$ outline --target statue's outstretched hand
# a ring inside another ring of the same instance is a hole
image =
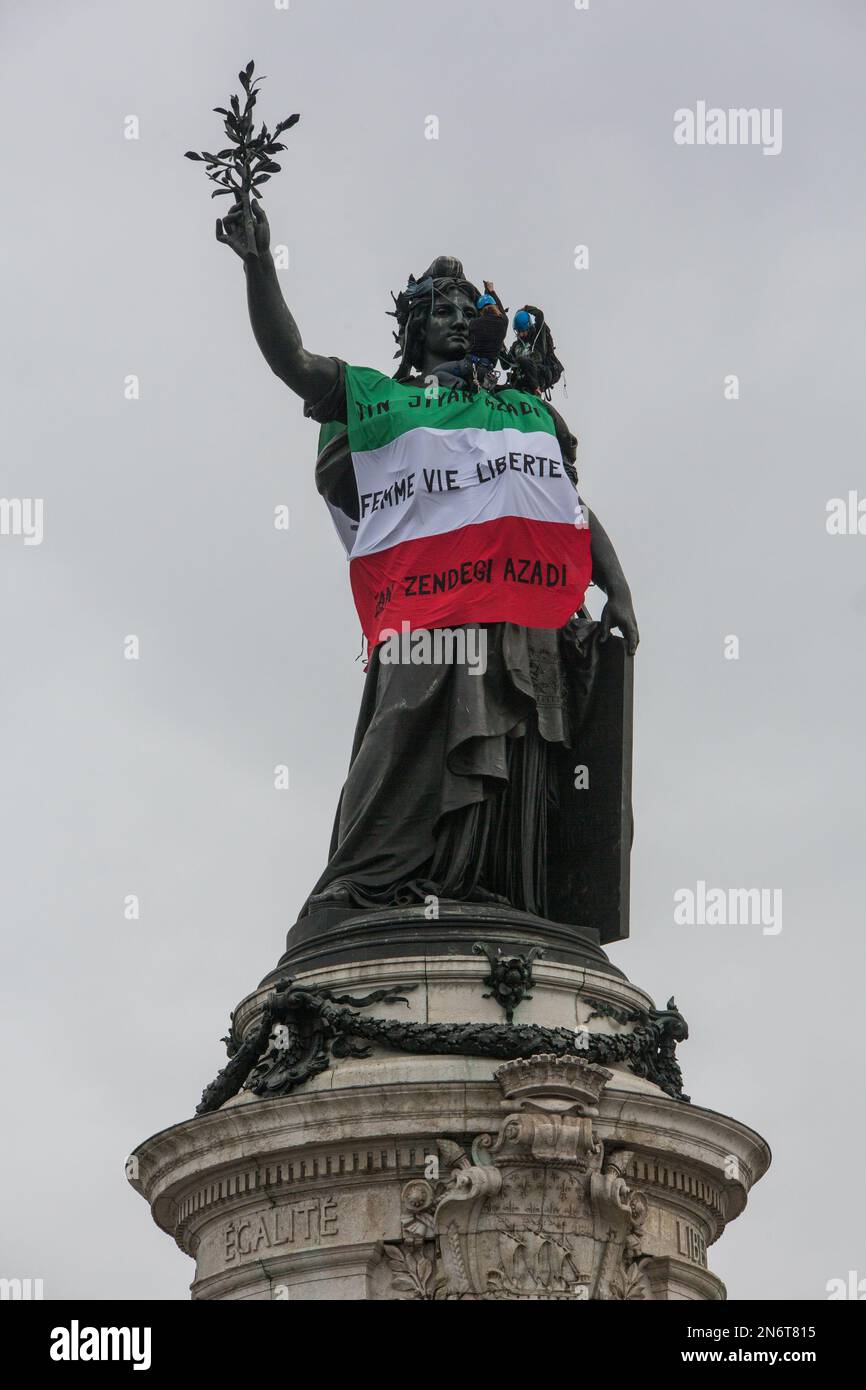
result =
[[[606,641],[612,628],[618,627],[625,641],[629,656],[634,656],[639,642],[639,633],[635,614],[630,595],[611,594],[608,598],[601,615],[599,641]]]
[[[216,240],[228,245],[241,259],[246,259],[249,253],[244,224],[243,210],[240,203],[235,203],[224,217],[216,220]],[[269,250],[270,232],[267,216],[258,200],[253,200],[251,206],[255,224],[255,237],[256,247],[260,256],[264,256]]]

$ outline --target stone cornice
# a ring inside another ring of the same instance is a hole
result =
[[[470,1136],[494,1129],[501,1120],[501,1094],[495,1082],[444,1080],[385,1085],[369,1084],[230,1105],[158,1133],[135,1151],[139,1175],[132,1183],[150,1203],[158,1224],[185,1245],[200,1215],[217,1205],[267,1200],[269,1194],[312,1184],[326,1189],[336,1178],[343,1184],[358,1178],[412,1176],[437,1133]],[[658,1188],[660,1196],[701,1204],[715,1233],[744,1208],[748,1189],[764,1174],[771,1158],[766,1143],[748,1127],[715,1112],[675,1101],[655,1092],[643,1095],[618,1089],[614,1081],[603,1093],[595,1126],[599,1139],[632,1153],[628,1172],[641,1188]],[[739,1176],[735,1182],[725,1176],[733,1161]],[[367,1143],[374,1158],[367,1162]]]

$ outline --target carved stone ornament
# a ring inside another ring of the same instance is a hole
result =
[[[608,1155],[593,1129],[599,1098],[612,1073],[580,1059],[542,1055],[506,1065],[497,1074],[506,1113],[498,1135],[477,1136],[470,1157],[453,1141],[439,1141],[440,1156],[450,1167],[450,1178],[443,1182],[413,1181],[403,1190],[403,1242],[383,1248],[395,1298],[416,1300],[533,1301],[641,1300],[653,1297],[642,1267],[641,1235],[648,1208],[643,1194],[631,1190],[623,1177],[631,1155],[623,1150]]]
[[[265,1000],[259,1021],[241,1040],[231,1031],[227,1039],[229,1063],[204,1090],[197,1114],[214,1111],[243,1088],[260,1097],[285,1095],[330,1066],[330,1056],[362,1058],[370,1054],[369,1043],[413,1054],[482,1056],[506,1059],[528,1058],[547,1053],[565,1059],[627,1065],[635,1074],[653,1081],[672,1098],[687,1101],[682,1089],[682,1076],[675,1056],[677,1042],[688,1037],[688,1027],[671,998],[666,1009],[646,1012],[630,1034],[597,1033],[531,1024],[429,1023],[362,1016],[357,1010],[377,1002],[406,1003],[405,994],[417,987],[410,984],[378,989],[362,997],[334,993],[322,987],[305,988],[286,977]]]
[[[483,942],[476,942],[473,946],[473,953],[486,955],[491,970],[484,980],[490,991],[482,997],[495,999],[503,1009],[509,1024],[513,1021],[513,1012],[523,1000],[531,1001],[532,996],[529,992],[533,984],[533,961],[544,954],[542,948],[534,947],[522,954],[511,957],[504,957],[499,949]]]

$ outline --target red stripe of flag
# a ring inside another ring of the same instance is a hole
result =
[[[379,643],[384,629],[400,631],[402,622],[408,621],[411,629],[427,629],[477,622],[511,622],[535,628],[561,628],[580,607],[591,578],[590,529],[565,523],[505,517],[402,543],[379,552],[350,560],[350,576],[356,605],[370,648]]]

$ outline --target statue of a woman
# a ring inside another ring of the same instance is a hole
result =
[[[502,902],[540,916],[546,915],[549,820],[556,813],[549,756],[554,745],[574,746],[564,656],[570,630],[485,622],[487,664],[481,676],[458,664],[384,664],[377,646],[372,649],[348,776],[340,799],[328,864],[314,888],[306,910],[328,902],[366,909],[422,901],[433,895],[442,900]],[[256,341],[273,372],[305,402],[305,412],[337,436],[320,455],[316,482],[329,504],[350,523],[359,516],[358,486],[346,443],[347,369],[342,360],[310,353],[283,298],[269,247],[269,226],[261,205],[254,204],[258,257],[247,256],[240,208],[217,222],[217,237],[245,260],[249,312]],[[454,258],[440,257],[396,304],[401,362],[394,379],[422,386],[436,376],[437,366],[466,357],[478,293]],[[623,633],[630,656],[637,648],[638,634],[629,589],[610,540],[596,517],[588,512],[593,582],[607,593],[607,603],[591,638],[604,641],[614,625]],[[573,465],[575,442],[554,412],[563,459]],[[443,468],[449,464],[447,431],[433,431],[444,449]]]

